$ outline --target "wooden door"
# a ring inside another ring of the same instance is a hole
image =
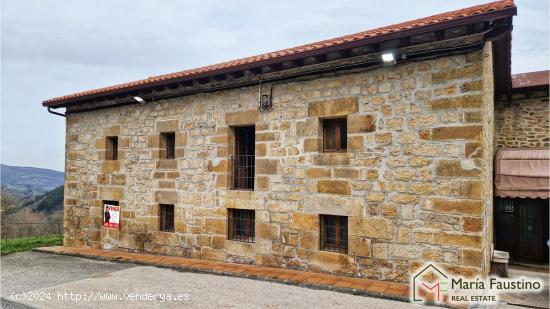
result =
[[[531,262],[542,263],[543,255],[542,246],[543,242],[542,238],[543,234],[542,225],[542,219],[543,215],[539,203],[530,199],[517,199],[516,202],[519,213],[518,240],[518,246],[519,246],[517,254],[518,260]]]

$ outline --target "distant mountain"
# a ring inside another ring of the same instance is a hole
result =
[[[64,192],[64,186],[60,186],[51,191],[47,192],[42,195],[37,196],[31,201],[26,202],[21,206],[28,207],[34,211],[38,211],[50,213],[59,210],[63,210]]]
[[[52,190],[64,184],[64,173],[57,171],[48,169],[29,167],[24,167],[12,166],[1,164],[0,167],[1,184],[2,188],[19,197],[30,197],[42,194]]]
[[[41,195],[31,196],[23,198],[18,198],[2,187],[1,198],[0,211],[2,223],[0,227],[0,234],[2,238],[15,238],[46,235],[62,233],[63,215],[63,195],[64,187],[60,186]]]

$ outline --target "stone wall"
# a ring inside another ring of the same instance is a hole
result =
[[[482,275],[488,275],[490,271],[491,265],[493,241],[493,204],[494,200],[493,193],[493,188],[494,184],[493,177],[493,172],[494,166],[493,161],[495,132],[494,115],[494,76],[492,46],[492,42],[488,42],[484,47],[483,52],[483,69],[482,73],[483,79],[483,99],[482,103],[483,143],[482,152],[480,155],[482,158],[482,170],[483,192],[482,197],[484,206],[483,215],[482,214],[483,222],[482,236],[483,234],[482,247],[483,257],[481,265],[482,271]]]
[[[548,95],[548,91],[544,91],[531,94],[531,98],[527,98],[525,94],[515,94],[511,104],[499,103],[495,105],[496,147],[503,148],[531,148],[550,147],[550,134],[549,125],[550,105]]]
[[[469,276],[482,272],[483,189],[482,160],[489,123],[483,120],[483,99],[482,50],[466,54],[304,81],[283,83],[274,87],[273,110],[259,113],[256,108],[257,88],[251,87],[189,96],[151,103],[68,115],[67,120],[66,186],[65,195],[65,245],[149,252],[204,259],[232,261],[408,282],[408,271],[427,261],[440,262],[449,272]],[[256,171],[254,191],[229,190],[230,155],[232,151],[232,126],[256,124]],[[319,214],[346,215],[349,223],[348,255],[319,250]],[[348,123],[348,148],[346,153],[322,153],[320,119],[345,115]],[[255,209],[256,243],[245,243],[227,240],[227,208]],[[102,228],[102,200],[118,200],[122,210],[120,230]],[[175,233],[159,232],[158,203],[175,204]],[[161,160],[159,132],[176,131],[176,159]],[[119,135],[119,161],[105,161],[105,136]]]

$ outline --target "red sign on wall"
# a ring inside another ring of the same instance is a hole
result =
[[[116,205],[104,204],[104,221],[103,226],[106,227],[119,229],[120,210],[120,206]]]

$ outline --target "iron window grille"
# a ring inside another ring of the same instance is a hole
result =
[[[230,159],[231,169],[231,189],[254,190],[255,164],[255,126],[233,127],[235,144],[234,145],[234,152]]]
[[[232,168],[231,189],[254,190],[255,165],[255,155],[236,155],[230,157],[230,161]]]
[[[321,238],[321,250],[342,253],[347,253],[348,249],[348,217],[344,216],[325,215],[321,215],[320,220],[321,232],[320,230]]]
[[[233,209],[228,209],[228,239],[242,242],[253,243],[255,242],[255,210]]]
[[[345,152],[347,149],[347,118],[337,118],[335,119],[326,119],[322,120],[323,130],[323,152]]]
[[[159,229],[160,231],[169,232],[174,232],[174,205],[164,204],[160,204],[159,207],[159,218],[160,216]]]

